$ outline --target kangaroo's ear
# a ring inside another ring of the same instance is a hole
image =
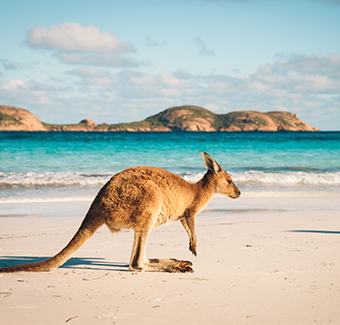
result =
[[[221,168],[220,166],[208,153],[204,152],[204,154],[200,151],[199,151],[202,157],[205,167],[209,170],[210,170],[216,174],[221,170]]]

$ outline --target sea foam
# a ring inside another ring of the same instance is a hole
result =
[[[274,186],[292,186],[296,185],[303,186],[340,186],[340,172],[311,172],[299,171],[293,172],[289,171],[281,172],[248,170],[250,171],[236,172],[230,173],[235,183],[242,185],[263,186],[261,185]],[[53,172],[37,173],[32,172],[26,173],[18,173],[14,172],[6,173],[0,172],[0,188],[23,187],[35,187],[46,186],[50,187],[67,186],[65,187],[74,186],[85,187],[102,186],[114,175],[113,173],[101,174],[71,173],[73,172],[61,172],[51,173]],[[204,172],[186,172],[177,174],[192,183],[196,182],[203,177]]]

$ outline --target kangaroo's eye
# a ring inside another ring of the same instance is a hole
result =
[[[231,181],[229,180],[227,180],[228,184],[231,184]]]

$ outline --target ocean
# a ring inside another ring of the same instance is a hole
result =
[[[318,206],[318,202],[322,202],[322,208],[338,209],[340,204],[340,132],[236,132],[232,133],[224,132],[203,133],[187,132],[160,133],[155,132],[0,132],[0,215],[24,215],[33,211],[37,203],[46,203],[47,209],[49,203],[66,207],[72,202],[84,202],[88,206],[100,188],[116,173],[128,167],[143,165],[161,167],[177,174],[190,182],[195,182],[203,176],[205,169],[199,151],[208,152],[231,176],[242,192],[241,198],[249,198],[248,202],[254,202],[258,199],[269,198],[268,205],[272,207],[283,198],[313,197],[304,205]],[[245,200],[238,199],[240,203],[233,203],[233,210],[245,210]],[[58,213],[57,208],[54,213],[46,214],[56,216]],[[283,204],[277,204],[276,208],[282,208]],[[257,209],[266,209],[263,205]]]

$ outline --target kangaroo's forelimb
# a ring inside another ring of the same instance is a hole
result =
[[[181,222],[189,237],[189,249],[193,254],[193,255],[197,256],[197,239],[195,227],[195,215],[194,217],[186,218],[181,220]]]

